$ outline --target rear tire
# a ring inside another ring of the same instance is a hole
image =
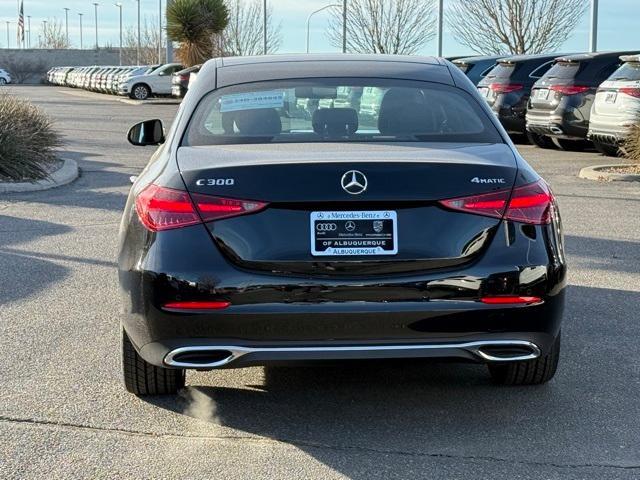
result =
[[[569,140],[563,139],[553,138],[553,143],[559,148],[565,151],[573,151],[577,152],[587,150],[590,146],[590,142],[583,140]]]
[[[560,342],[561,334],[559,333],[550,352],[546,355],[533,360],[502,363],[496,363],[488,364],[488,368],[494,383],[502,385],[535,385],[545,383],[552,379],[556,372],[558,364],[560,351]]]
[[[549,137],[531,132],[527,132],[527,138],[531,144],[541,148],[548,149],[556,148],[553,142]]]
[[[143,84],[137,84],[132,87],[130,97],[137,100],[144,100],[148,99],[151,94],[150,88]]]
[[[618,147],[611,145],[601,143],[597,142],[593,142],[594,146],[597,151],[603,155],[607,156],[611,156],[614,157],[619,156],[619,151]]]
[[[124,329],[122,329],[121,341],[122,345],[122,356],[123,378],[125,387],[127,391],[139,396],[150,395],[174,394],[185,385],[185,371],[178,369],[171,369],[158,367],[147,362],[139,355],[133,346]]]
[[[5,85],[7,82],[5,78],[0,78],[0,85]]]

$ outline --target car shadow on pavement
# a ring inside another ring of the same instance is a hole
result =
[[[268,367],[262,369],[262,381],[244,385],[234,370],[223,370],[197,375],[197,381],[210,380],[214,384],[189,386],[178,395],[143,399],[153,405],[200,420],[212,426],[230,428],[242,435],[265,437],[294,445],[328,466],[353,479],[369,479],[371,456],[402,455],[412,461],[451,457],[527,462],[550,461],[560,465],[637,462],[633,447],[640,433],[635,413],[640,405],[634,385],[640,358],[635,342],[640,335],[640,324],[628,320],[637,316],[640,292],[570,286],[563,330],[563,349],[558,375],[547,385],[523,387],[501,387],[492,384],[483,365],[420,361],[368,361],[318,367]]]
[[[608,270],[617,272],[636,273],[640,272],[640,243],[632,241],[605,239],[589,237],[584,237],[567,235],[565,238],[566,251],[567,255],[573,256],[573,262],[579,265],[600,270]]]
[[[0,277],[4,280],[0,281],[0,305],[33,295],[63,279],[68,275],[70,270],[66,267],[47,260],[46,257],[36,258],[40,255],[33,255],[27,251],[23,251],[14,247],[34,241],[42,237],[62,235],[71,231],[71,227],[46,221],[27,219],[4,215],[0,215]]]

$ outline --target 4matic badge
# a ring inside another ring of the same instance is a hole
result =
[[[471,179],[471,183],[488,184],[505,184],[506,180],[503,178],[485,178],[475,177]]]

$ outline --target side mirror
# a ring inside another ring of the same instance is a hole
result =
[[[132,145],[139,146],[144,146],[159,145],[165,142],[164,129],[161,119],[154,119],[141,122],[131,127],[128,133],[128,140]]]

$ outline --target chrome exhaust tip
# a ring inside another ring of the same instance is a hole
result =
[[[212,368],[221,367],[229,363],[239,356],[232,351],[227,349],[222,349],[214,347],[203,347],[195,346],[193,347],[184,347],[175,349],[168,353],[164,360],[165,364],[173,367],[184,368]]]
[[[560,135],[564,133],[562,129],[556,126],[552,126],[551,128],[550,126],[550,131],[555,134]]]
[[[495,362],[523,361],[537,359],[541,354],[539,347],[531,342],[525,341],[505,341],[503,342],[493,341],[477,347],[475,353],[486,361]]]

